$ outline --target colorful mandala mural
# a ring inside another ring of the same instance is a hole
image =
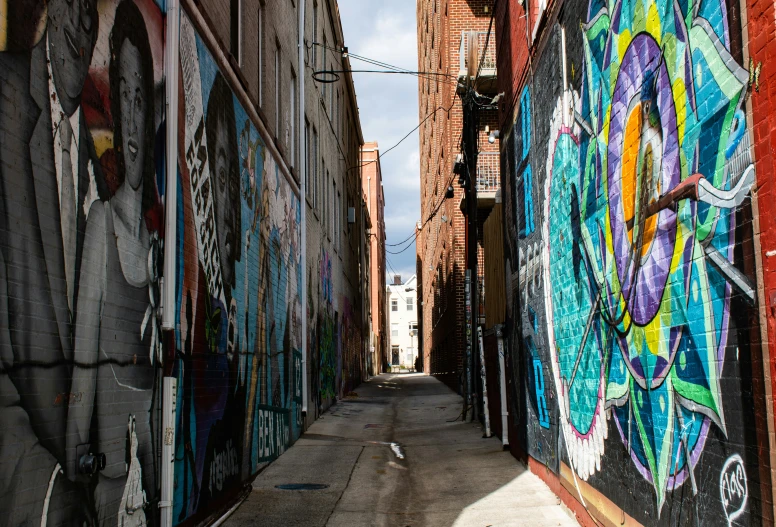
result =
[[[754,301],[754,286],[733,264],[737,207],[747,198],[754,179],[742,106],[748,90],[748,74],[731,55],[725,1],[591,0],[583,28],[584,64],[581,94],[566,88],[558,100],[550,128],[543,217],[544,279],[550,290],[545,297],[554,380],[559,400],[561,425],[571,465],[583,480],[599,471],[608,429],[607,416],[612,418],[634,465],[655,490],[659,512],[668,492],[688,481],[697,493],[694,470],[712,426],[727,435],[720,381],[728,338],[732,294]]]

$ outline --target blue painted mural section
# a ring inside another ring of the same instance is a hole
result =
[[[178,379],[178,417],[176,445],[174,519],[177,524],[198,522],[234,497],[241,487],[265,464],[277,458],[301,433],[301,240],[299,200],[187,16],[181,19],[181,64],[185,103],[179,124],[180,197],[178,215],[178,250],[180,255],[176,341],[179,347],[173,373]]]

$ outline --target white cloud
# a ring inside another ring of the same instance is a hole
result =
[[[374,59],[412,71],[417,70],[417,44],[415,20],[410,21],[394,8],[387,9],[383,8],[378,11],[375,17],[376,24],[373,30],[365,41],[360,46],[360,51],[354,51],[359,55]]]

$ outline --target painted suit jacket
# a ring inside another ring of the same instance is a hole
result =
[[[46,47],[48,38],[44,35],[39,44],[27,53],[0,53],[0,249],[4,262],[7,326],[0,328],[0,367],[0,505],[0,511],[6,508],[15,515],[37,516],[38,526],[45,496],[51,492],[52,473],[57,462],[64,466],[67,407],[77,402],[78,394],[70,394],[73,353],[73,329],[76,322],[78,282],[86,218],[83,204],[90,185],[88,162],[92,162],[100,198],[107,199],[106,188],[82,108],[78,110],[80,120],[78,179],[76,262],[72,321],[68,304],[50,102]],[[14,525],[26,524],[25,518],[5,516]]]

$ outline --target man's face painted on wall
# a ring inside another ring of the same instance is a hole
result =
[[[139,50],[130,41],[125,40],[121,47],[119,60],[120,84],[120,115],[122,143],[122,153],[124,161],[125,175],[125,183],[129,184],[133,190],[138,190],[143,183],[143,170],[146,153],[145,150],[146,140],[145,136],[147,112],[147,96],[144,92],[145,84],[142,78],[142,64]]]
[[[95,0],[50,0],[48,7],[48,26],[49,50],[54,82],[64,110],[71,115],[80,103],[81,94],[91,61],[98,19],[94,4]]]
[[[230,148],[226,125],[220,118],[216,130],[215,143],[216,147],[214,155],[215,163],[214,176],[216,225],[223,280],[224,284],[235,288],[235,262],[241,257],[238,253],[239,219],[239,178],[237,170],[229,170],[233,167],[235,153]]]

